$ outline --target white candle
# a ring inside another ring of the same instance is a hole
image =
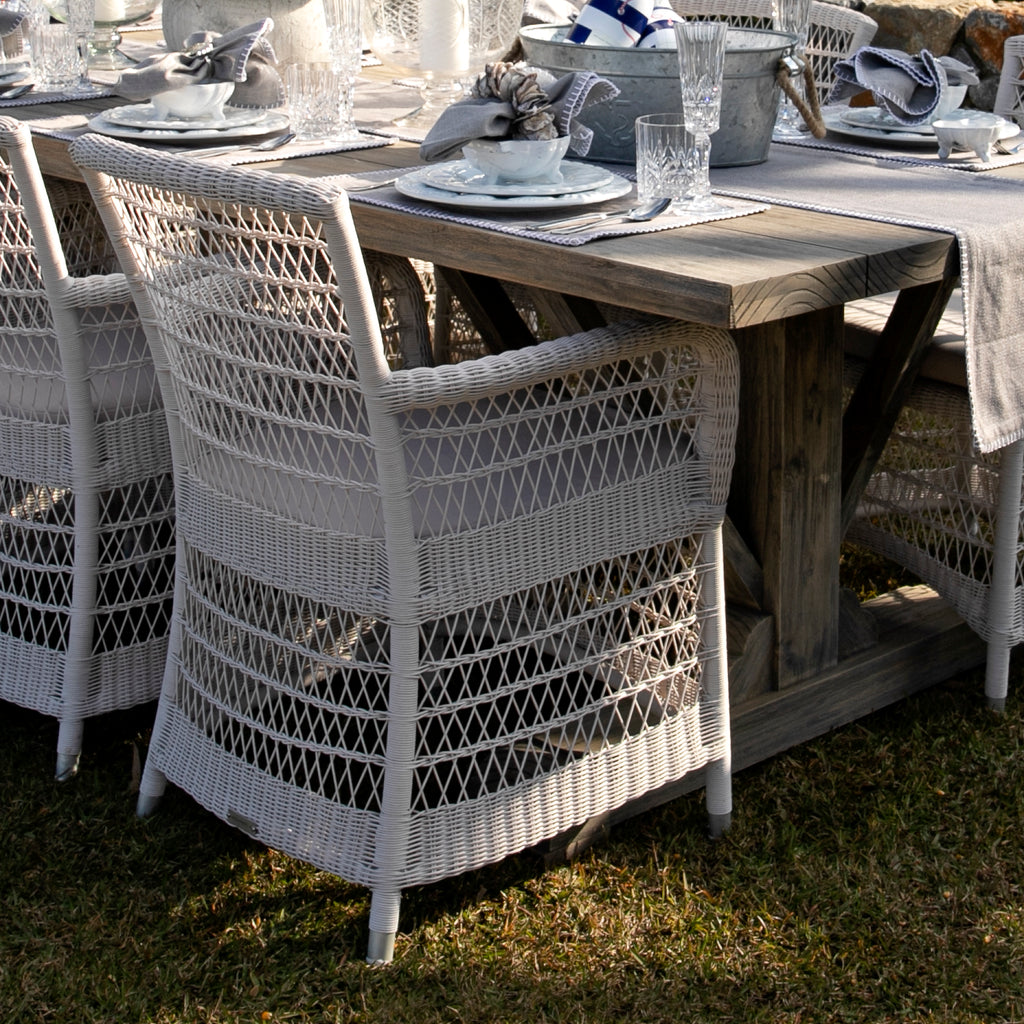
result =
[[[95,22],[100,23],[117,23],[123,21],[127,15],[125,0],[96,0],[95,9]]]
[[[430,74],[452,76],[465,73],[469,68],[469,22],[468,0],[420,0],[420,69]]]

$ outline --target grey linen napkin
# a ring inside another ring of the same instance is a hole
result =
[[[133,101],[145,100],[157,94],[197,83],[217,81],[236,83],[229,102],[231,106],[253,108],[275,107],[284,103],[285,95],[280,76],[275,68],[276,56],[266,35],[274,27],[272,18],[264,19],[220,35],[208,32],[193,33],[184,42],[184,50],[147,58],[121,73],[114,88],[119,95]]]
[[[420,157],[427,162],[449,159],[457,154],[465,143],[478,139],[509,137],[516,114],[511,103],[493,97],[462,100],[447,107],[429,131],[420,146]],[[579,156],[585,156],[591,146],[593,131],[577,121],[579,114],[590,105],[612,99],[619,94],[619,89],[611,82],[590,71],[569,73],[557,79],[547,71],[538,71],[538,82],[547,94],[549,104],[559,136],[571,135],[570,150]]]
[[[978,77],[969,66],[948,56],[936,57],[928,50],[923,50],[916,56],[901,51],[875,47],[861,47],[851,58],[837,63],[834,69],[835,83],[828,98],[829,103],[843,101],[865,90],[870,90],[878,106],[902,124],[913,125],[926,122],[936,108],[948,86],[978,84]]]
[[[0,38],[8,36],[17,29],[28,13],[24,8],[18,9],[19,8],[12,9],[3,4],[0,8]]]

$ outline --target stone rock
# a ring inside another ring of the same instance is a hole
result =
[[[886,0],[866,3],[864,11],[878,23],[879,29],[871,45],[899,49],[912,54],[926,48],[937,56],[949,54],[957,39],[964,21],[977,5],[976,0]]]
[[[1024,2],[1001,2],[977,6],[965,17],[963,25],[963,44],[973,63],[982,75],[998,75],[1002,67],[1004,42],[1007,37],[1024,34]]]

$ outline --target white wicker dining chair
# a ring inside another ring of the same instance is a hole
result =
[[[985,692],[989,706],[999,711],[1005,707],[1011,648],[1024,641],[1024,508],[1023,441],[987,455],[974,447],[963,340],[962,292],[956,291],[940,324],[916,382],[870,480],[846,539],[897,561],[937,591],[987,644]],[[846,318],[847,373],[850,385],[856,380],[884,325],[890,306],[887,296],[848,304]]]
[[[701,768],[713,832],[725,827],[732,807],[720,535],[737,418],[737,356],[727,332],[669,322],[617,326],[455,365],[392,370],[386,362],[346,194],[331,184],[243,168],[216,168],[88,134],[72,146],[128,271],[165,389],[178,487],[179,571],[171,656],[141,786],[139,813],[151,812],[169,779],[218,816],[272,846],[371,889],[369,960],[391,959],[402,890],[495,861]]]
[[[122,274],[99,273],[117,265],[88,190],[80,183],[42,182],[27,126],[10,118],[0,118],[0,493],[0,698],[59,719],[56,777],[66,779],[78,770],[84,718],[157,699],[164,670],[173,590],[174,529],[171,460],[164,415],[146,340]]]
[[[1003,47],[1003,62],[993,108],[994,113],[1015,121],[1024,128],[1024,35],[1015,35],[1005,39]]]
[[[821,103],[832,88],[835,63],[848,57],[861,47],[869,44],[877,31],[877,23],[869,16],[857,10],[820,0],[812,0],[807,44],[805,54],[811,66]],[[679,14],[729,21],[733,26],[769,30],[772,26],[772,0],[671,0],[670,4]]]

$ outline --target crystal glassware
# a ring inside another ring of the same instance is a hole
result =
[[[339,76],[341,87],[340,101],[339,132],[335,138],[355,140],[360,137],[353,115],[353,93],[357,76],[361,68],[363,47],[362,0],[324,0],[323,4],[328,36],[328,46],[335,72]]]
[[[122,39],[119,28],[140,21],[153,14],[159,4],[159,0],[95,0],[93,24],[89,46],[89,67],[97,69],[115,70],[130,66],[134,62],[118,49]],[[46,7],[58,20],[68,21],[68,0],[48,0]]]
[[[646,204],[658,199],[670,199],[669,212],[677,212],[688,207],[687,201],[693,192],[693,137],[687,129],[683,113],[658,113],[638,116],[635,122],[636,148],[637,196],[639,204]]]
[[[811,0],[772,0],[772,10],[773,26],[775,30],[797,37],[791,55],[798,66],[802,66],[808,38]],[[781,98],[772,138],[783,140],[805,137],[802,118],[797,108],[788,95],[783,91]],[[798,93],[803,94],[805,90],[802,76],[790,75],[790,84]]]
[[[693,189],[685,204],[689,210],[714,211],[724,208],[711,194],[709,171],[711,135],[719,129],[728,23],[722,21],[686,20],[674,23],[679,60],[683,110],[686,128],[694,137]]]
[[[419,89],[421,106],[396,123],[419,128],[429,128],[448,104],[465,96],[463,81],[475,79],[487,62],[498,59],[510,50],[516,40],[523,9],[522,0],[368,0],[370,47],[384,65],[396,67],[410,73],[399,81]]]
[[[90,43],[95,30],[95,18],[96,0],[66,0],[67,23],[76,39],[79,51],[81,71],[78,83],[70,95],[79,96],[93,95],[102,91],[89,77],[88,65],[90,54]]]

